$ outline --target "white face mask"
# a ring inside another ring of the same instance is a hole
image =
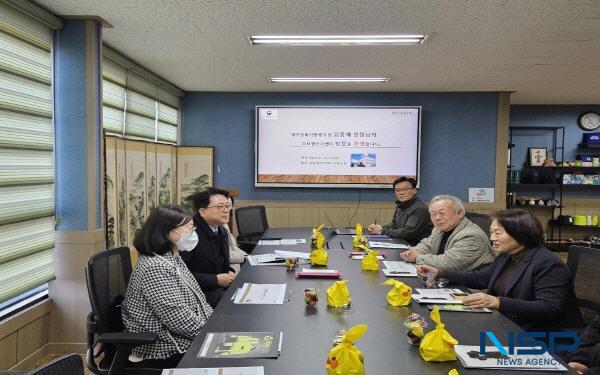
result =
[[[196,246],[199,240],[195,230],[190,233],[183,233],[176,232],[180,234],[180,238],[175,244],[177,247],[178,251],[183,252],[192,251]]]

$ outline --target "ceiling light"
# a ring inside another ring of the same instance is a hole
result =
[[[428,35],[302,35],[292,36],[268,35],[266,36],[249,36],[251,44],[262,45],[417,45],[422,44]]]
[[[268,79],[270,83],[302,82],[306,82],[310,83],[317,82],[344,83],[387,83],[390,79],[386,77],[272,77]]]

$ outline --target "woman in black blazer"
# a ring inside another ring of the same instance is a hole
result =
[[[497,212],[490,228],[490,238],[494,249],[498,255],[493,263],[480,271],[466,272],[442,271],[430,266],[422,265],[417,268],[421,275],[431,272],[449,279],[451,283],[477,289],[487,289],[487,293],[473,293],[463,299],[465,306],[495,308],[524,329],[530,331],[554,331],[567,328],[582,327],[582,319],[576,303],[570,272],[562,260],[543,246],[543,231],[540,222],[528,211],[521,209],[511,209]]]

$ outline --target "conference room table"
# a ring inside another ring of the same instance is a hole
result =
[[[264,366],[266,375],[287,375],[326,374],[325,366],[328,353],[333,346],[332,341],[337,331],[361,324],[368,324],[368,331],[354,344],[363,352],[366,374],[446,374],[455,367],[461,374],[505,374],[508,370],[480,370],[463,368],[459,361],[443,362],[426,362],[420,356],[418,346],[409,345],[403,323],[409,314],[418,313],[428,321],[427,333],[436,327],[429,316],[430,309],[413,301],[406,307],[394,307],[388,304],[386,296],[391,287],[382,285],[386,278],[381,271],[361,271],[361,260],[353,260],[347,255],[352,249],[352,235],[335,235],[331,229],[323,229],[327,241],[329,258],[327,268],[342,271],[342,280],[348,280],[347,284],[352,297],[351,307],[347,310],[327,308],[326,290],[336,279],[297,279],[294,272],[286,270],[286,266],[252,266],[246,262],[205,326],[193,342],[177,367],[184,368]],[[267,359],[245,358],[197,358],[207,332],[237,332],[283,332],[282,349],[279,357]],[[495,310],[491,313],[440,312],[442,321],[448,331],[462,345],[479,345],[479,336],[481,331],[492,331],[502,341],[506,340],[508,332],[519,332],[523,330]],[[234,304],[231,297],[244,283],[287,284],[290,299],[279,305]],[[262,238],[307,239],[305,244],[286,246],[257,246],[252,254],[264,254],[279,250],[310,252],[311,228],[269,228]],[[304,299],[305,288],[318,288],[319,298],[316,308],[307,308]],[[397,278],[413,288],[422,288],[420,278],[410,277]],[[399,254],[402,250],[385,249],[386,260],[400,260]],[[543,374],[557,372],[541,371],[510,371],[519,375],[528,373]],[[296,270],[312,267],[308,264],[299,264]]]

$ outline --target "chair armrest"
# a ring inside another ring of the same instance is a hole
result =
[[[158,335],[154,333],[142,333],[120,332],[115,332],[111,333],[106,333],[99,335],[97,341],[101,343],[110,343],[116,345],[130,345],[134,346],[143,345],[154,343],[157,339]]]

